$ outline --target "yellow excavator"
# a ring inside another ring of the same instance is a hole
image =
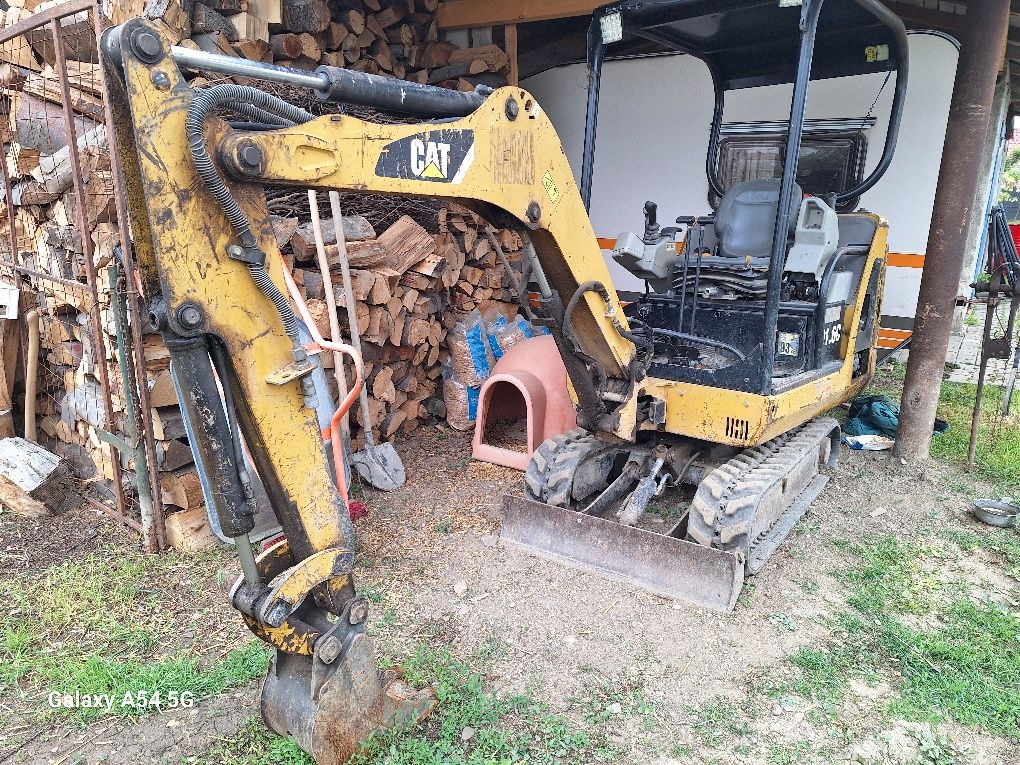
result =
[[[524,497],[507,500],[503,541],[714,608],[732,608],[745,573],[756,571],[825,483],[819,469],[837,456],[838,425],[821,414],[858,393],[873,372],[886,249],[886,224],[875,214],[842,210],[884,174],[893,153],[906,82],[907,50],[903,24],[875,0],[795,2],[619,2],[596,12],[588,39],[591,87],[580,191],[553,126],[534,97],[519,87],[458,92],[325,66],[305,72],[172,46],[155,25],[139,18],[107,30],[101,44],[134,249],[150,320],[164,336],[209,512],[236,546],[242,572],[229,597],[253,633],[276,649],[262,693],[262,716],[275,731],[290,736],[321,765],[346,762],[377,728],[413,723],[429,712],[435,700],[380,669],[365,625],[369,607],[354,583],[354,533],[333,475],[342,456],[315,352],[330,346],[315,335],[298,299],[288,300],[288,279],[267,211],[265,185],[451,199],[519,232],[527,246],[518,291],[531,320],[550,329],[566,368],[579,428],[539,447],[526,473]],[[584,207],[591,187],[599,74],[606,51],[622,44],[630,55],[678,50],[704,59],[717,85],[708,174],[719,203],[713,217],[679,218],[677,227],[659,227],[653,206],[646,206],[644,233],[621,236],[613,255],[650,285],[644,297],[622,305]],[[798,157],[810,78],[897,71],[896,91],[884,152],[867,179],[839,193],[798,186]],[[720,187],[714,162],[727,89],[773,83],[794,83],[782,176]],[[249,84],[190,88],[181,70],[209,72],[307,89],[321,99],[417,116],[417,123],[378,124],[341,113],[319,117]],[[689,507],[665,533],[641,527],[651,500],[686,486],[694,491]],[[258,495],[264,493],[286,537],[256,556],[250,543]]]

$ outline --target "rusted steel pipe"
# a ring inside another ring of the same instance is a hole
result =
[[[1009,0],[971,0],[968,5],[942,160],[918,301],[907,371],[901,402],[901,413],[894,455],[907,461],[928,459],[951,329],[968,228],[981,170],[996,81],[1002,59],[1003,42],[1008,28]]]
[[[55,70],[58,74],[62,108],[68,137],[69,156],[73,181],[72,189],[75,196],[76,225],[81,236],[84,254],[84,264],[90,300],[89,311],[97,373],[101,389],[104,409],[104,427],[112,428],[113,410],[109,374],[106,364],[106,344],[99,304],[93,239],[88,225],[86,199],[77,143],[78,135],[71,103],[70,87],[68,83],[65,44],[59,18],[52,18],[49,24],[54,50]],[[118,517],[126,517],[126,503],[122,484],[120,458],[113,460],[113,481],[115,489]]]
[[[98,68],[103,94],[104,114],[112,173],[117,182],[112,186],[122,255],[121,262],[125,279],[125,299],[129,315],[135,317],[145,316],[145,312],[139,292],[139,280],[129,233],[130,219],[126,198],[127,193],[121,162],[123,127],[114,119],[113,100],[120,97],[119,91],[113,91],[117,79],[108,77],[107,62]],[[132,354],[135,377],[133,389],[137,392],[142,436],[145,443],[146,466],[135,465],[135,470],[147,469],[157,552],[167,549],[165,514],[158,478],[158,463],[152,426],[151,409],[144,373],[145,365],[142,320],[129,321],[130,336],[125,338]],[[93,17],[97,42],[101,38],[105,27],[102,15],[94,10]]]

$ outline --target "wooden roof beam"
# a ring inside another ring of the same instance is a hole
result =
[[[606,4],[609,0],[533,0],[442,0],[437,11],[437,22],[440,29],[459,29],[523,23],[589,15],[597,8]]]

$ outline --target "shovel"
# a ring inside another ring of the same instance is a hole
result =
[[[350,456],[351,463],[363,479],[377,489],[388,491],[398,488],[405,483],[405,471],[402,461],[391,443],[375,444],[371,427],[367,426],[371,421],[368,403],[368,391],[366,385],[361,388],[360,399],[362,420],[366,425],[364,431],[365,449]],[[339,194],[332,190],[329,195],[337,242],[345,296],[345,301],[351,335],[351,343],[360,355],[361,341],[354,300]]]

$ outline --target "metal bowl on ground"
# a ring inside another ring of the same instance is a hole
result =
[[[976,518],[984,523],[995,526],[1005,528],[1011,527],[1016,525],[1020,507],[1009,502],[989,499],[975,499],[972,505],[971,512]]]

